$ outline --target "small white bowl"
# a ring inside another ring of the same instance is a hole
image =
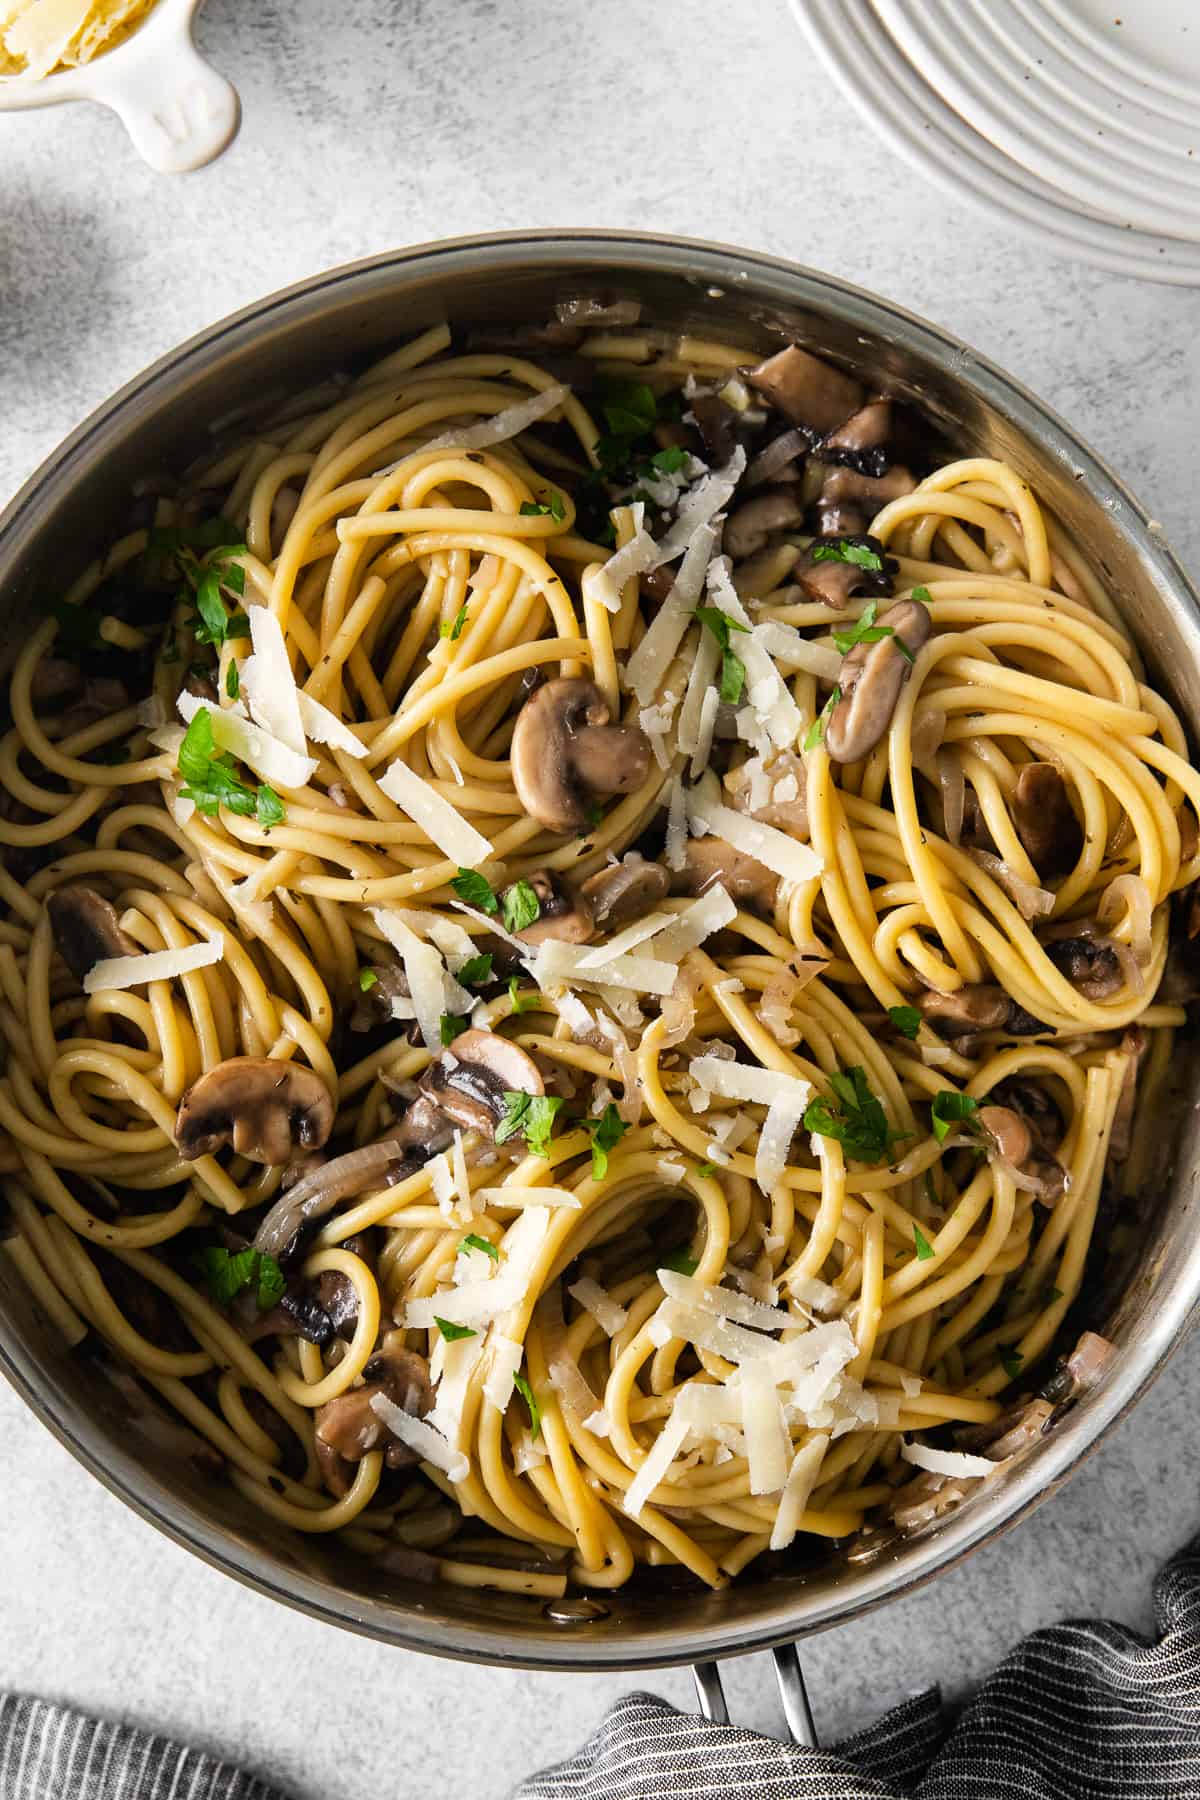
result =
[[[33,81],[21,76],[0,77],[0,111],[42,107],[80,99],[100,102],[117,112],[141,156],[157,171],[176,174],[196,169],[216,157],[234,138],[241,114],[237,90],[198,53],[192,37],[193,20],[204,0],[158,0],[144,21],[126,41],[87,64]]]

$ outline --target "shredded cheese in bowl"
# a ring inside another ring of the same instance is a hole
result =
[[[0,76],[12,76],[34,81],[88,63],[124,42],[145,20],[156,0],[0,0]]]

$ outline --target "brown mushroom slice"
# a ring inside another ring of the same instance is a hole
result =
[[[1044,1156],[1052,1157],[1065,1136],[1064,1122],[1060,1110],[1047,1090],[1039,1083],[1021,1076],[1014,1076],[996,1086],[988,1097],[991,1103],[1019,1114],[1031,1136],[1033,1147]]]
[[[1010,804],[1011,815],[1018,836],[1041,880],[1066,874],[1075,867],[1083,848],[1083,830],[1071,804],[1066,783],[1057,767],[1050,763],[1028,763],[1020,770]]]
[[[888,609],[876,624],[889,634],[875,642],[857,642],[843,658],[838,681],[842,695],[825,725],[824,744],[829,756],[839,763],[856,763],[872,751],[888,729],[902,688],[912,668],[912,661],[929,637],[931,626],[930,612],[920,601],[904,600]]]
[[[1124,1161],[1130,1152],[1138,1083],[1141,1064],[1150,1043],[1145,1030],[1135,1025],[1123,1034],[1120,1047],[1129,1057],[1114,1113],[1109,1140],[1109,1157],[1116,1162]]]
[[[521,941],[534,945],[553,940],[576,944],[588,944],[596,934],[590,908],[585,900],[573,892],[554,872],[543,869],[532,873],[525,879],[536,895],[539,906],[539,915],[533,923],[515,934]]]
[[[423,1074],[419,1084],[420,1094],[410,1113],[426,1102],[461,1129],[474,1129],[491,1138],[506,1112],[505,1092],[521,1092],[537,1097],[545,1093],[542,1075],[533,1060],[519,1045],[499,1034],[480,1029],[470,1029],[460,1034]],[[406,1115],[400,1135],[409,1122]]]
[[[722,550],[737,564],[765,548],[772,532],[798,527],[803,523],[804,509],[793,494],[783,491],[772,491],[748,500],[729,516],[725,524],[722,537]]]
[[[857,596],[890,597],[894,588],[885,548],[879,540],[865,534],[841,532],[827,538],[816,538],[793,567],[790,577],[801,586],[807,597],[840,611],[844,610],[850,599]],[[841,554],[828,555],[829,548],[841,551],[849,547],[869,550],[878,561],[879,568],[865,568]]]
[[[807,453],[810,442],[809,434],[798,427],[792,427],[778,435],[750,460],[742,482],[743,489],[753,489],[775,478],[781,478],[796,460]]]
[[[36,665],[30,684],[30,698],[36,710],[47,709],[76,698],[83,690],[83,677],[79,667],[67,659],[44,655]]]
[[[537,690],[520,709],[513,732],[510,755],[514,785],[524,810],[548,830],[565,835],[584,831],[590,823],[595,796],[634,792],[646,780],[652,758],[649,740],[638,726],[611,723],[611,709],[599,686],[583,678],[557,678]]]
[[[1008,1020],[1010,999],[1005,990],[997,984],[965,984],[953,993],[923,992],[916,997],[916,1004],[926,1021],[947,1036],[1002,1029]]]
[[[1124,972],[1116,949],[1087,922],[1071,921],[1063,929],[1071,934],[1051,938],[1050,933],[1043,934],[1042,941],[1048,957],[1077,991],[1087,999],[1098,1002],[1108,999],[1121,990],[1125,983]]]
[[[335,1102],[324,1082],[310,1067],[262,1057],[232,1057],[214,1066],[184,1093],[176,1117],[175,1136],[180,1155],[189,1162],[231,1144],[235,1152],[256,1162],[278,1167],[289,1162],[298,1148],[315,1149],[324,1145],[333,1129]]]
[[[396,1021],[398,1016],[392,1005],[394,1000],[411,1001],[411,988],[404,970],[396,964],[378,962],[370,965],[370,973],[376,978],[364,989],[360,987],[349,1021],[350,1030],[357,1033],[369,1031]]]
[[[697,394],[691,404],[691,410],[701,437],[704,454],[713,467],[726,465],[732,455],[737,441],[737,415],[716,393]]]
[[[914,491],[916,482],[910,470],[896,465],[884,476],[872,478],[847,467],[833,467],[823,482],[817,501],[817,517],[822,535],[863,532],[883,506]]]
[[[1019,1113],[1006,1107],[988,1104],[980,1108],[976,1116],[977,1124],[1002,1160],[1019,1169],[1031,1155],[1034,1145],[1031,1131]]]
[[[880,397],[869,401],[835,430],[826,435],[813,451],[814,458],[822,463],[843,465],[855,470],[861,475],[878,478],[886,474],[887,458],[884,446],[892,432],[892,402],[886,398]]]
[[[670,891],[670,879],[666,871],[656,862],[637,860],[604,867],[581,884],[578,897],[589,906],[597,930],[611,932],[628,925],[651,911]]]
[[[414,1418],[424,1418],[432,1409],[436,1398],[426,1357],[405,1347],[403,1331],[388,1331],[363,1370],[364,1382],[322,1405],[316,1412],[314,1446],[327,1487],[339,1498],[347,1492],[352,1482],[352,1467],[372,1450],[383,1449],[387,1466],[393,1469],[414,1466],[421,1456],[395,1437],[370,1402],[380,1394]]]
[[[865,395],[859,382],[827,362],[812,355],[795,344],[791,344],[746,372],[745,379],[794,423],[805,427],[813,437],[823,437],[836,429],[861,408]]]
[[[670,890],[675,895],[699,896],[718,884],[723,885],[732,899],[765,916],[773,911],[780,878],[765,865],[713,835],[689,841],[685,848],[683,867],[671,873]]]
[[[80,981],[99,962],[109,958],[139,954],[140,946],[122,930],[116,908],[94,889],[82,884],[68,884],[51,892],[46,902],[54,943],[71,971]]]

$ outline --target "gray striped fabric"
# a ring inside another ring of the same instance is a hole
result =
[[[1123,1627],[1103,1622],[1066,1623],[1033,1634],[1008,1657],[951,1727],[933,1690],[903,1704],[863,1734],[830,1750],[808,1750],[680,1713],[649,1694],[634,1693],[613,1707],[594,1736],[574,1757],[523,1782],[512,1800],[1200,1800],[1200,1538],[1161,1573],[1155,1591],[1159,1639],[1151,1646]],[[267,1781],[162,1738],[25,1697],[0,1697],[0,1800],[286,1800]]]

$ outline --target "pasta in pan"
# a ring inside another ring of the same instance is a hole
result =
[[[1105,1202],[1148,1179],[1151,1117],[1190,992],[1177,897],[1197,878],[1199,785],[1176,713],[1152,685],[1099,579],[1011,467],[979,457],[940,463],[917,419],[794,345],[771,356],[641,327],[632,308],[575,299],[552,327],[461,346],[439,326],[358,376],[308,392],[174,481],[146,481],[128,527],[50,610],[16,657],[0,765],[3,1247],[57,1333],[165,1403],[178,1456],[202,1456],[283,1528],[339,1535],[388,1573],[543,1593],[618,1586],[649,1563],[719,1586],[763,1554],[934,1518],[1052,1422],[1055,1405],[1097,1376],[1109,1346],[1082,1328]]]

